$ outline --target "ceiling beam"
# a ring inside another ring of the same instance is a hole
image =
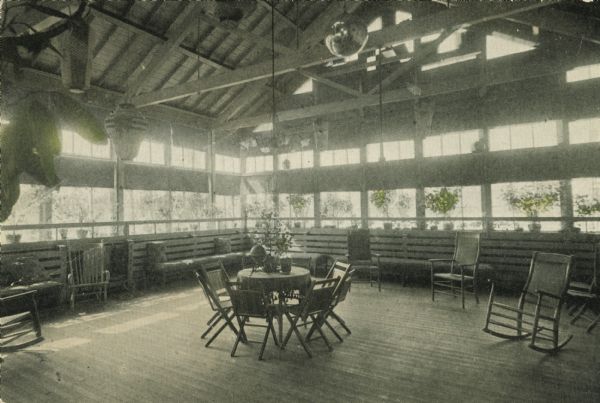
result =
[[[126,97],[129,98],[137,94],[140,90],[143,84],[169,60],[173,52],[197,25],[193,23],[197,21],[197,16],[202,9],[201,3],[197,2],[188,3],[172,24],[167,33],[168,40],[157,47],[154,51],[149,62],[145,66],[141,73],[132,77],[126,84],[127,90]]]
[[[381,99],[384,104],[415,100],[421,98],[429,97],[477,89],[483,85],[491,86],[526,80],[563,73],[579,61],[567,56],[560,60],[545,58],[541,58],[534,62],[523,65],[512,63],[502,59],[490,63],[485,72],[480,76],[470,76],[461,77],[451,80],[440,80],[420,85],[421,95],[412,94],[408,89],[401,89],[384,92]],[[333,102],[302,108],[277,112],[276,117],[277,121],[281,122],[327,115],[372,106],[379,105],[379,94],[374,94],[346,100]],[[269,122],[272,118],[271,113],[258,116],[239,119],[222,124],[219,128],[229,130],[256,126],[262,123]],[[581,62],[588,63],[593,60],[589,59]],[[596,55],[594,60],[598,61],[599,59]]]
[[[365,50],[389,46],[395,43],[414,39],[450,28],[466,26],[509,16],[515,14],[554,4],[558,0],[549,0],[545,2],[527,3],[516,2],[512,3],[471,3],[437,13],[433,15],[389,27],[381,31],[371,33]],[[159,90],[141,94],[133,98],[132,102],[138,107],[160,103],[185,97],[198,93],[235,86],[270,77],[272,67],[271,60],[229,72]],[[277,58],[275,62],[275,76],[288,73],[300,68],[304,68],[324,63],[335,58],[323,47],[317,47],[311,51],[303,51]]]
[[[302,69],[298,69],[299,73],[308,78],[344,93],[350,95],[354,97],[358,97],[364,95],[359,91],[341,84],[327,78],[322,77],[315,73]]]
[[[92,4],[89,6],[91,9],[93,14],[113,24],[130,32],[141,35],[145,37],[153,39],[157,42],[166,42],[168,38],[150,30],[144,26],[129,20],[127,20],[118,15]],[[218,69],[225,68],[230,69],[230,68],[197,52],[191,48],[180,44],[177,51],[188,56],[201,61],[203,63]]]
[[[589,42],[600,45],[600,22],[594,18],[554,9],[546,9],[533,12],[529,12],[506,18],[510,21],[530,26],[536,26],[543,30],[567,36],[574,37]]]
[[[296,23],[290,19],[284,14],[278,10],[270,3],[264,0],[257,0],[257,4],[265,9],[270,12],[274,10],[275,16],[278,20],[286,25],[290,28],[295,29],[293,30],[298,29],[298,27]]]

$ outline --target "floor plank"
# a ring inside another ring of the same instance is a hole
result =
[[[600,331],[585,334],[583,325],[570,327],[564,319],[563,332],[574,334],[574,340],[559,355],[549,356],[530,350],[525,342],[503,341],[482,332],[486,303],[476,304],[469,299],[466,310],[461,310],[459,300],[443,296],[432,303],[427,289],[387,285],[381,293],[365,284],[357,284],[339,310],[354,332],[340,343],[331,336],[335,351],[330,354],[321,339],[312,341],[314,358],[309,360],[294,337],[285,352],[278,351],[271,342],[267,347],[264,363],[257,360],[259,345],[240,345],[235,359],[229,355],[234,339],[230,332],[225,333],[208,349],[199,337],[211,312],[199,288],[190,286],[124,301],[111,301],[105,306],[80,305],[78,314],[62,314],[43,322],[44,342],[18,352],[5,354],[2,366],[0,397],[6,402],[124,402],[203,401],[210,402],[257,401],[330,402],[419,401],[522,401],[539,402],[566,401],[589,402],[600,401]],[[249,338],[260,339],[262,335],[252,331]]]

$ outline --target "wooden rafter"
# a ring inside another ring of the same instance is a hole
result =
[[[476,24],[551,5],[557,2],[550,0],[545,2],[528,3],[484,3],[468,4],[451,9],[417,20],[409,21],[371,34],[366,47],[367,50],[391,45],[395,43],[415,39],[450,28]],[[271,60],[235,70],[231,72],[215,75],[199,81],[191,81],[187,83],[139,95],[131,100],[138,106],[144,106],[181,98],[200,92],[205,92],[243,84],[271,77]],[[281,75],[299,69],[321,64],[334,58],[324,49],[318,47],[308,51],[303,51],[277,58],[275,76]]]
[[[271,4],[271,3],[264,0],[257,0],[257,4],[265,9],[270,12],[273,8],[275,15],[276,19],[289,27],[289,28],[296,29],[298,28],[297,23],[293,21]]]
[[[153,53],[149,61],[141,73],[133,76],[133,78],[127,82],[127,88],[126,97],[129,98],[137,94],[145,82],[168,61],[173,52],[183,41],[189,34],[196,25],[197,17],[202,9],[201,3],[193,2],[187,4],[182,13],[181,12],[169,29],[166,35],[168,40],[160,45]]]
[[[541,58],[536,61],[526,65],[514,64],[507,64],[506,60],[492,61],[486,69],[485,73],[479,77],[469,76],[423,84],[420,87],[421,91],[420,95],[415,95],[407,89],[401,89],[384,92],[382,95],[384,104],[406,101],[477,89],[483,85],[492,86],[527,80],[562,73],[578,62],[571,57],[567,56],[559,60],[546,58]],[[282,111],[277,113],[277,120],[281,122],[327,115],[377,105],[379,101],[379,95],[375,94],[336,102],[332,102],[303,108]],[[229,130],[255,126],[271,120],[271,113],[258,116],[240,119],[221,124],[219,128]],[[600,61],[597,57],[578,61],[587,63]]]

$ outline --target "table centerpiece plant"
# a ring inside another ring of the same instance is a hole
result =
[[[257,233],[257,242],[265,248],[267,255],[264,260],[263,271],[268,272],[275,272],[279,264],[282,272],[287,273],[291,271],[291,259],[287,254],[293,243],[293,237],[286,225],[280,220],[279,216],[276,212],[269,210],[263,210],[260,215],[261,227],[261,231]]]

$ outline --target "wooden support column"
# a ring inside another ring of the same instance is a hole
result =
[[[42,224],[48,224],[52,223],[52,206],[53,204],[52,197],[47,197],[42,199],[39,208],[39,222]],[[53,230],[51,229],[39,230],[40,236],[40,241],[51,241],[53,238]],[[56,237],[57,241],[59,239],[58,234]]]
[[[164,159],[166,163],[167,168],[169,171],[167,176],[168,194],[167,207],[168,215],[167,219],[172,221],[173,217],[173,207],[171,179],[172,169],[172,148],[173,140],[171,135],[169,143],[164,148]],[[167,225],[167,232],[173,232],[173,227],[172,222],[169,221]]]
[[[313,180],[313,198],[314,220],[314,228],[321,228],[321,204],[319,180],[320,154],[323,138],[320,138],[317,131],[314,131],[313,135],[314,153],[314,159],[313,168],[311,172]],[[313,102],[315,105],[318,103],[319,97],[318,98],[320,84],[317,82],[313,82]],[[322,125],[321,130],[328,130],[328,126]],[[328,133],[324,134],[328,137]]]
[[[360,180],[361,180],[360,202],[361,220],[361,228],[369,228],[369,223],[368,210],[369,204],[367,182],[369,178],[367,178],[366,169],[367,158],[366,143],[367,136],[361,136],[360,154],[361,174]]]
[[[421,166],[423,162],[423,139],[430,133],[435,105],[432,100],[429,101],[416,101],[414,105],[415,123],[415,158],[418,162],[418,173],[419,183],[416,190],[416,204],[417,226],[420,229],[426,229],[425,212],[425,197],[424,186],[422,182],[423,175]]]
[[[243,175],[246,171],[246,164],[247,150],[241,148],[240,153],[240,167],[241,171],[239,195],[240,195],[240,206],[242,217],[242,228],[245,233],[247,230],[247,215],[246,211],[247,201],[247,184],[245,176]]]
[[[209,205],[210,219],[214,219],[214,215],[215,197],[216,194],[215,189],[215,134],[213,129],[209,130],[208,138],[209,144],[208,151],[208,171],[209,169],[208,184],[209,196],[208,201]],[[209,225],[209,229],[215,229],[214,222],[211,221]]]
[[[559,181],[560,203],[561,216],[564,218],[561,221],[561,230],[572,230],[574,226],[574,217],[573,202],[572,185],[570,179],[564,179]],[[557,121],[558,144],[565,150],[569,144],[569,138],[568,125],[567,121],[564,117],[564,112],[563,114],[563,118]]]
[[[114,178],[113,182],[114,186],[114,209],[116,217],[116,221],[120,222],[125,220],[124,195],[124,187],[125,181],[124,164],[122,160],[117,156],[116,161],[114,165]],[[115,235],[129,235],[129,231],[128,226],[125,226],[122,231],[122,232],[117,228]]]

